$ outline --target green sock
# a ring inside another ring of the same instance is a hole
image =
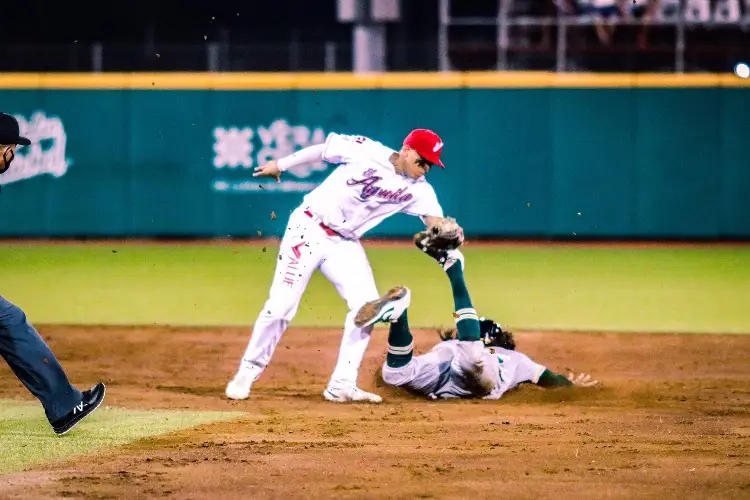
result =
[[[405,366],[412,359],[413,351],[413,338],[408,325],[407,311],[404,311],[397,321],[391,324],[388,337],[388,350],[386,360],[388,366],[394,368]]]
[[[454,300],[455,311],[454,316],[456,321],[458,336],[458,340],[465,341],[476,341],[480,340],[480,329],[478,317],[476,311],[473,307],[467,287],[464,278],[462,266],[459,264],[450,267],[446,272],[451,283]]]

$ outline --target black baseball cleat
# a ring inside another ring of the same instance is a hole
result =
[[[77,405],[67,414],[63,417],[51,423],[55,433],[58,435],[63,435],[72,429],[82,420],[100,406],[105,396],[106,389],[104,383],[99,383],[89,390],[82,392],[83,397],[81,402]]]
[[[414,238],[414,242],[417,248],[424,252],[431,257],[436,260],[442,265],[447,259],[447,251],[443,249],[439,249],[429,246],[430,237],[428,231],[423,231],[416,234]]]
[[[423,231],[416,234],[414,238],[414,242],[416,247],[437,261],[441,266],[446,271],[457,262],[460,262],[463,270],[464,266],[464,260],[463,256],[459,251],[434,248],[429,245],[430,239],[429,233],[427,231]]]

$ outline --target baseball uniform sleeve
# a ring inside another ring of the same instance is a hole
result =
[[[380,144],[364,136],[348,135],[334,133],[330,133],[327,137],[323,154],[323,159],[330,163],[336,164],[347,163],[375,156],[381,156],[386,148]]]
[[[328,162],[336,164],[341,163],[345,163],[351,160],[355,154],[353,150],[353,136],[334,133],[330,133],[327,137],[325,144],[325,148],[323,152],[323,159]]]
[[[414,199],[404,210],[404,212],[410,215],[417,216],[424,220],[424,217],[428,216],[437,217],[444,217],[442,208],[432,187],[428,184],[422,184],[423,189],[418,190]]]
[[[319,162],[323,159],[323,153],[325,148],[325,144],[317,144],[300,150],[290,155],[278,160],[277,165],[280,171],[285,171],[290,168],[305,164]]]
[[[522,353],[515,351],[507,351],[516,363],[516,370],[512,377],[514,385],[526,382],[538,383],[539,378],[546,368],[546,367],[534,361],[528,356]]]

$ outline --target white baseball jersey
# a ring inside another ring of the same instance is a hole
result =
[[[325,143],[305,148],[278,161],[278,170],[283,171],[296,165],[322,160],[339,165],[322,184],[304,197],[303,203],[291,213],[281,242],[269,296],[256,320],[241,363],[241,370],[254,380],[260,375],[268,364],[282,336],[298,310],[301,298],[314,272],[318,270],[331,282],[353,313],[366,303],[379,297],[372,270],[360,240],[361,236],[392,214],[402,212],[413,215],[442,217],[443,213],[433,189],[423,178],[413,179],[397,174],[389,160],[395,151],[365,137],[329,134]],[[346,316],[338,361],[330,380],[340,384],[356,384],[359,369],[370,338],[371,326],[363,329],[356,326],[352,314]],[[329,228],[340,234],[331,234]]]
[[[340,164],[321,184],[304,197],[303,204],[318,216],[322,222],[345,237],[358,240],[368,231],[396,212],[422,217],[428,216],[443,217],[443,212],[433,188],[424,178],[414,179],[398,174],[389,160],[395,151],[378,142],[362,136],[354,136],[331,133],[326,140],[323,159],[329,163]]]
[[[519,352],[498,347],[490,347],[485,349],[484,355],[487,362],[496,368],[492,371],[498,374],[495,385],[490,394],[484,397],[484,399],[498,399],[506,392],[524,382],[538,383],[539,379],[546,367],[533,361],[526,355]]]
[[[388,367],[384,362],[382,371],[384,382],[433,399],[469,398],[498,399],[506,392],[524,382],[537,383],[545,367],[533,361],[526,354],[497,347],[486,348],[480,341],[472,342],[453,340],[439,342],[426,354],[413,357],[407,365],[397,368]]]

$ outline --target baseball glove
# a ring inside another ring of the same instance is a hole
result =
[[[464,241],[464,231],[454,218],[450,217],[445,217],[437,224],[432,226],[426,231],[415,234],[414,238],[416,243],[418,239],[422,241],[422,244],[430,249],[437,250],[451,250],[460,247]]]

